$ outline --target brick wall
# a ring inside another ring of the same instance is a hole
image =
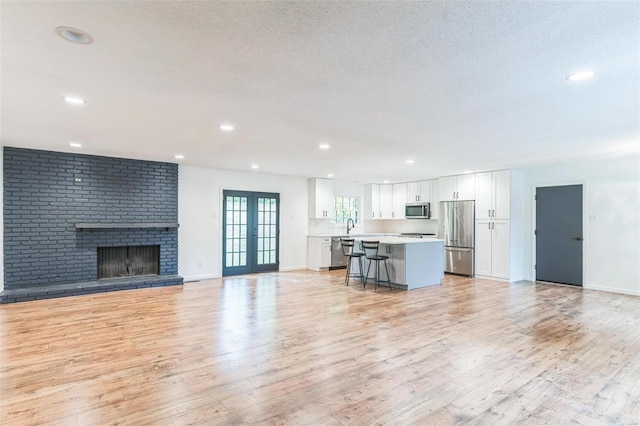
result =
[[[76,230],[75,224],[83,222],[156,222],[176,223],[178,218],[178,166],[174,164],[4,147],[4,247],[5,289],[57,284],[65,284],[95,280],[97,276],[97,246],[161,245],[160,261],[161,275],[177,274],[177,229],[124,229]]]

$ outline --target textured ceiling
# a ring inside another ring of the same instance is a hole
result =
[[[70,152],[69,141],[82,142],[82,153],[171,161],[175,153],[185,154],[183,163],[249,171],[249,164],[259,163],[261,172],[305,176],[325,176],[358,181],[404,180],[548,162],[579,156],[597,156],[640,146],[640,2],[237,2],[1,2],[1,144]],[[53,30],[62,25],[85,29],[96,41],[91,45],[76,45],[59,38]],[[586,68],[596,72],[594,79],[579,84],[565,81],[567,74]],[[60,99],[70,93],[87,99],[85,106],[69,106]],[[233,133],[222,133],[217,126],[225,121],[237,126]],[[325,141],[333,147],[324,153],[316,147]],[[413,165],[404,164],[407,158],[416,159]]]

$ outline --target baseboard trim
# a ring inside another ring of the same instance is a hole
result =
[[[585,289],[591,290],[602,291],[612,293],[616,293],[629,295],[636,296],[640,296],[640,290],[634,291],[636,290],[623,289],[611,287],[599,286],[591,286],[593,285],[586,286],[586,285],[582,287]]]
[[[475,275],[474,278],[490,280],[494,281],[505,282],[507,283],[510,282],[508,279],[500,278],[489,276],[479,275]]]
[[[187,283],[190,281],[194,281],[212,279],[221,278],[221,274],[207,274],[205,275],[196,275],[188,276],[184,275],[184,282]]]
[[[279,267],[279,272],[287,272],[291,271],[304,270],[308,269],[306,265],[302,266]]]

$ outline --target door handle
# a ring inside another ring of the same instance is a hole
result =
[[[581,237],[572,237],[573,240],[579,241],[583,241],[583,238]]]
[[[488,229],[491,229],[491,222],[488,222]]]
[[[491,211],[489,208],[488,213],[488,217],[491,217]]]
[[[496,218],[495,217],[495,210],[492,210],[492,217]]]

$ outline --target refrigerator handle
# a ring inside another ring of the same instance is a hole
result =
[[[488,229],[491,229],[491,222],[488,222]]]

